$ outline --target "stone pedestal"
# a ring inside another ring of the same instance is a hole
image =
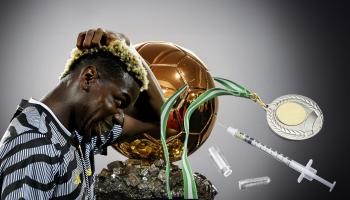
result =
[[[151,163],[147,161],[129,159],[124,162],[120,161],[115,161],[107,165],[107,169],[103,169],[96,179],[95,191],[97,200],[128,199],[138,199],[167,198],[166,187],[166,183],[165,162],[162,160],[157,160]],[[213,184],[204,176],[196,172],[194,176],[197,187],[198,195],[199,199],[213,199],[217,193],[217,191]],[[174,199],[179,198],[183,198],[183,179],[181,170],[178,166],[171,164],[170,178],[171,190]]]

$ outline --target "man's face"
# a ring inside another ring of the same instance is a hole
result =
[[[117,124],[121,122],[120,118],[122,118],[125,107],[126,109],[129,105],[133,105],[137,99],[139,95],[140,86],[137,83],[128,73],[125,73],[116,79],[105,79],[97,78],[89,83],[88,90],[85,91],[81,108],[79,108],[81,122],[77,122],[78,126],[78,133],[88,136],[93,136],[111,130],[113,123]]]

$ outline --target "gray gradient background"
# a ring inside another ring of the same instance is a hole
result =
[[[349,157],[346,139],[349,139],[347,125],[349,102],[345,97],[349,89],[345,87],[347,79],[344,68],[349,67],[349,4],[310,2],[308,4],[274,1],[105,1],[2,1],[0,8],[0,92],[1,96],[0,135],[4,132],[20,99],[33,97],[39,99],[54,88],[70,51],[74,46],[77,34],[90,28],[100,27],[125,33],[135,43],[152,40],[171,41],[192,50],[205,62],[213,75],[232,79],[259,93],[263,100],[269,102],[282,95],[295,93],[307,96],[315,100],[323,110],[325,117],[324,127],[317,137],[297,142],[284,140],[270,131],[265,119],[265,112],[252,102],[243,99],[228,97],[220,98],[219,120],[223,123],[240,129],[282,153],[303,164],[310,158],[314,158],[314,166],[321,176],[331,181],[336,180],[337,185],[332,193],[315,181],[309,182],[305,180],[299,185],[296,180],[299,175],[291,169],[274,160],[263,153],[231,137],[221,127],[215,127],[207,142],[194,154],[189,157],[193,170],[206,175],[215,185],[219,192],[216,199],[317,199],[335,199],[349,195],[345,190],[350,186],[348,182],[350,177],[347,173]],[[213,145],[220,147],[233,169],[233,174],[226,179],[218,172],[208,156],[207,148]],[[241,192],[238,188],[238,181],[247,177],[271,176],[272,182],[267,186],[251,188]],[[111,161],[126,159],[110,148],[108,156],[96,156],[97,173]]]

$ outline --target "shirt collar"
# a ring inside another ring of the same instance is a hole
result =
[[[72,133],[69,131],[68,130],[61,122],[50,108],[43,103],[32,98],[30,98],[28,102],[34,104],[40,105],[42,107],[48,112],[50,113],[50,114],[61,128],[66,134],[66,135],[71,136],[72,136]]]

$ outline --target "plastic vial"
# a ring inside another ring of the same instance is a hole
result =
[[[208,149],[210,156],[215,163],[217,167],[220,172],[221,173],[226,177],[228,177],[232,172],[231,167],[228,163],[227,161],[218,147],[213,147],[213,146],[209,148]]]
[[[266,176],[264,177],[252,178],[241,180],[239,180],[239,189],[241,190],[245,189],[249,187],[253,187],[256,186],[269,184],[271,181],[272,180],[268,177]]]

